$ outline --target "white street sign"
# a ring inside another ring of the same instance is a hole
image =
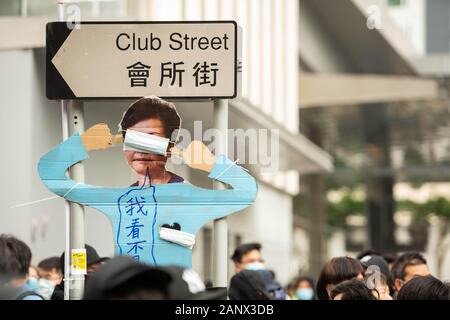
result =
[[[47,24],[47,95],[49,99],[106,98],[128,98],[155,95],[162,97],[179,98],[235,98],[237,91],[237,25],[233,20],[211,22],[82,22],[78,29],[68,30],[65,22],[55,22]]]

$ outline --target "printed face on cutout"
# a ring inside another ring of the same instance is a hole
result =
[[[129,166],[139,175],[145,175],[148,169],[150,173],[154,170],[165,170],[165,166],[167,159],[167,157],[161,155],[146,153],[137,152],[128,150],[125,150],[124,152],[126,160]],[[148,118],[140,121],[127,129],[129,129],[149,134],[156,135],[161,137],[165,137],[164,127],[162,121],[158,118]]]

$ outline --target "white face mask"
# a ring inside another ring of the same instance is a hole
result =
[[[161,155],[166,156],[167,150],[170,140],[171,139],[161,137],[154,135],[128,129],[126,132],[123,146],[123,150],[135,151],[137,152],[158,154]]]
[[[314,292],[312,288],[298,288],[296,291],[296,295],[299,300],[312,300],[314,296]]]
[[[247,264],[245,268],[247,270],[251,270],[255,271],[256,270],[264,270],[266,269],[263,263],[259,262],[253,262],[248,264]]]
[[[50,300],[51,297],[55,287],[55,285],[53,281],[41,278],[38,283],[38,288],[35,292],[39,294],[45,298],[46,300]]]

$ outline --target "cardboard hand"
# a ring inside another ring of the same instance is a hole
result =
[[[174,146],[171,150],[171,153],[180,156],[189,167],[196,169],[202,170],[210,173],[215,163],[215,157],[208,148],[201,141],[197,141],[193,140],[185,150],[176,149]]]
[[[107,149],[114,144],[121,143],[123,139],[122,135],[118,134],[113,137],[107,124],[100,123],[102,124],[97,124],[93,126],[88,129],[81,135],[81,139],[85,147],[86,151]]]

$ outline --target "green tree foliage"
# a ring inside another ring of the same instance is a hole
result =
[[[346,217],[350,215],[364,215],[364,210],[365,204],[363,200],[359,200],[354,197],[350,192],[347,192],[342,198],[339,202],[332,202],[327,199],[327,208],[326,206],[327,214],[327,221],[330,226],[339,227],[344,227]]]
[[[430,199],[424,203],[420,203],[410,200],[398,201],[398,209],[402,210],[406,210],[412,212],[415,219],[426,219],[430,214],[434,214],[442,218],[450,219],[450,202],[447,198],[443,197],[435,197]]]
[[[397,201],[397,210],[403,210],[411,212],[414,220],[424,220],[432,214],[448,220],[450,221],[450,201],[444,197],[434,197],[423,203],[416,202],[411,200],[405,200]],[[327,201],[327,221],[330,226],[339,227],[344,227],[345,223],[346,217],[350,215],[363,215],[365,212],[365,200],[360,200],[355,198],[350,191],[347,191],[340,201],[336,202]]]

